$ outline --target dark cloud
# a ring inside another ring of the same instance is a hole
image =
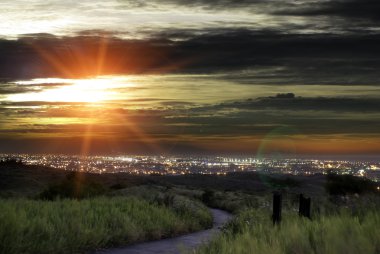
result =
[[[380,107],[380,99],[356,98],[294,97],[269,97],[230,102],[213,105],[192,108],[172,114],[170,118],[166,118],[165,123],[177,124],[181,123],[185,128],[186,134],[211,135],[263,135],[280,126],[288,126],[297,130],[301,134],[317,135],[326,134],[350,134],[354,133],[367,134],[379,134],[380,124],[378,110]]]
[[[67,37],[40,36],[24,38],[14,41],[0,40],[0,78],[17,79],[54,76],[68,77],[89,76],[101,74],[192,73],[225,73],[246,70],[261,70],[264,75],[260,77],[256,72],[251,78],[248,73],[234,77],[251,83],[272,84],[276,82],[282,83],[305,84],[373,84],[378,85],[379,75],[377,70],[380,63],[380,35],[287,34],[283,34],[272,31],[223,30],[215,32],[198,35],[182,41],[174,41],[161,37],[144,40],[124,40],[111,37],[97,37],[89,36]]]
[[[0,84],[0,95],[19,94],[33,92],[39,92],[45,89],[49,89],[67,85],[69,84],[65,83],[67,84],[61,83],[56,83],[36,84],[25,84],[21,85],[14,83],[9,82],[11,83],[6,83]]]
[[[58,76],[71,78],[110,73],[140,73],[149,70],[153,72],[160,67],[169,67],[163,64],[159,67],[159,63],[165,59],[168,42],[155,40],[143,41],[127,40],[125,41],[111,37],[107,38],[101,37],[85,36],[69,37],[61,38],[50,35],[38,35],[33,37],[29,36],[21,38],[15,41],[1,40],[0,43],[1,66],[0,77],[6,79]]]
[[[251,109],[255,109],[257,110],[262,109],[285,110],[293,110],[298,111],[307,110],[322,111],[345,112],[378,112],[380,107],[380,98],[352,98],[318,97],[296,97],[292,98],[284,96],[284,97],[277,95],[278,96],[259,98],[254,100],[250,99],[243,101],[238,101],[230,103],[224,103],[213,106],[219,108]]]
[[[29,87],[24,87],[16,85],[10,84],[4,83],[6,84],[0,84],[0,95],[14,94],[19,93],[31,92],[36,91],[36,89]]]
[[[2,101],[4,102],[0,102],[0,106],[4,107],[9,106],[31,107],[46,106],[73,106],[71,105],[85,106],[89,104],[85,102],[57,102],[37,101],[19,101],[15,102],[9,101]]]
[[[379,26],[380,16],[380,2],[376,0],[329,0],[331,1],[311,2],[306,2],[303,4],[294,4],[292,8],[290,8],[280,11],[276,12],[276,14],[281,15],[288,15],[311,16],[336,16],[353,19],[359,19],[370,20],[377,23]]]
[[[379,1],[375,0],[335,0],[321,1],[307,0],[293,1],[271,0],[210,0],[212,1],[200,0],[193,1],[187,0],[165,0],[162,2],[180,5],[184,5],[194,7],[201,7],[211,9],[224,9],[239,8],[246,11],[253,11],[256,13],[267,14],[286,15],[309,16],[336,16],[350,18],[370,19],[373,21],[379,21],[380,5]]]
[[[168,3],[178,5],[183,5],[191,7],[197,7],[214,10],[217,9],[231,10],[236,8],[245,11],[252,12],[256,14],[280,15],[289,15],[310,17],[311,16],[340,17],[351,19],[359,19],[376,23],[380,20],[380,2],[377,0],[332,0],[324,1],[304,0],[294,1],[272,0],[212,0],[208,1],[204,0],[197,0],[193,1],[187,0],[165,0],[160,3]]]
[[[194,106],[194,103],[181,101],[166,101],[159,103],[164,106],[171,107],[177,107],[190,106]]]

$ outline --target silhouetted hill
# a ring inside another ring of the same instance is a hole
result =
[[[234,191],[238,190],[248,192],[265,192],[277,189],[284,189],[290,192],[301,192],[309,194],[319,194],[325,191],[324,186],[326,181],[325,176],[321,175],[305,176],[280,175],[278,174],[263,174],[255,172],[238,172],[234,173],[230,173],[226,175],[199,175],[195,174],[193,175],[169,176],[161,176],[154,179],[162,184],[168,184],[179,185],[191,188],[207,188],[228,191]]]
[[[65,176],[65,172],[60,171],[49,168],[38,166],[32,166],[20,164],[16,164],[0,163],[0,186],[1,196],[10,196],[17,195],[15,196],[23,195],[21,196],[28,195],[26,196],[32,195],[40,191],[45,188],[50,184],[62,180]]]
[[[207,188],[225,191],[264,192],[280,189],[296,193],[300,192],[308,194],[317,194],[324,193],[326,180],[325,176],[319,175],[310,176],[272,175],[264,174],[253,172],[240,172],[223,175],[200,175],[162,176],[137,176],[124,173],[110,174],[102,174],[80,173],[81,177],[86,179],[89,182],[95,182],[101,184],[110,190],[120,189],[133,186],[147,184],[155,184],[170,187],[177,186],[181,186],[194,189],[207,189]],[[58,185],[64,181],[68,176],[72,172],[68,171],[59,170],[47,167],[26,165],[18,163],[13,164],[0,164],[0,196],[4,197],[13,196],[35,196],[53,185]]]
[[[50,186],[58,184],[65,180],[72,172],[60,170],[52,168],[40,166],[19,164],[0,164],[0,197],[19,196],[36,196]],[[119,174],[101,174],[81,173],[81,175],[89,181],[98,182],[105,185],[106,187],[110,187],[120,185],[126,187],[146,183],[149,181],[146,177],[133,176],[121,173]]]

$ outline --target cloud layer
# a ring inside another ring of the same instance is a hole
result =
[[[325,35],[280,34],[269,31],[227,30],[192,37],[185,40],[177,41],[162,36],[144,40],[129,40],[112,37],[86,36],[67,37],[43,36],[28,37],[13,41],[4,40],[0,41],[0,79],[22,79],[54,76],[70,78],[111,74],[184,73],[200,74],[221,73],[231,73],[231,77],[254,83],[265,84],[279,83],[284,84],[365,84],[378,85],[379,75],[377,70],[380,65],[380,35]]]

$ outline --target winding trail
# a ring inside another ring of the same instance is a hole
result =
[[[94,254],[161,254],[174,254],[183,253],[187,251],[190,251],[201,245],[203,243],[210,241],[213,236],[220,231],[220,227],[231,219],[232,215],[222,210],[216,209],[209,209],[212,213],[213,217],[213,226],[211,229],[200,231],[193,233],[173,238],[171,238],[132,245],[122,248],[115,248],[97,252]]]

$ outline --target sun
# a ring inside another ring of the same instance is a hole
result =
[[[28,81],[22,81],[14,82],[18,85],[32,86],[41,89],[40,91],[11,95],[6,99],[13,101],[35,101],[58,102],[75,102],[98,103],[115,99],[117,92],[115,89],[128,87],[131,85],[128,80],[110,76],[103,76],[99,77],[86,79],[71,79],[53,78],[35,79]],[[51,88],[46,88],[47,84]]]

